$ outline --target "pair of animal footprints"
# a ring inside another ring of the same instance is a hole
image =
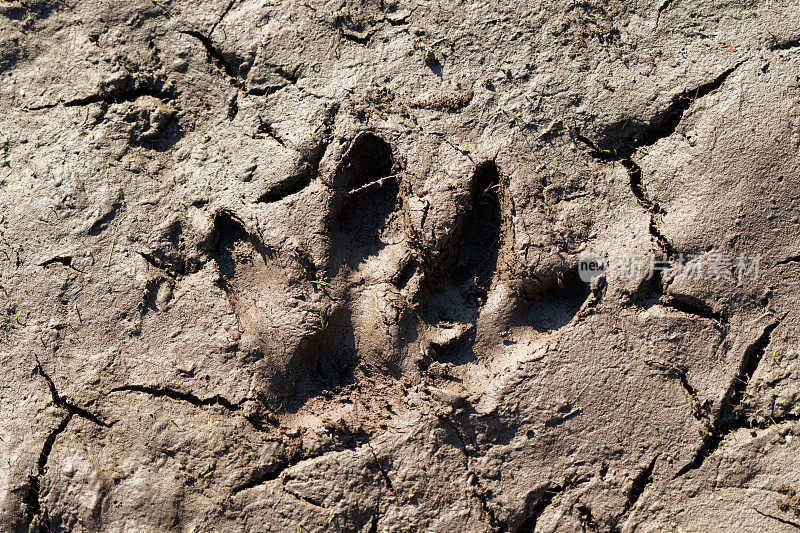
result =
[[[403,174],[389,144],[373,133],[362,133],[352,142],[330,180],[332,195],[328,212],[329,255],[316,261],[271,251],[233,215],[224,211],[216,217],[214,251],[222,285],[231,300],[244,335],[264,356],[265,370],[272,389],[278,396],[288,392],[286,385],[312,373],[326,387],[348,382],[356,365],[398,373],[413,360],[408,351],[422,335],[420,330],[438,323],[473,323],[490,287],[496,268],[502,221],[499,197],[499,172],[492,161],[478,166],[470,182],[467,208],[455,218],[442,251],[433,255],[412,248],[402,213],[404,199],[400,195]],[[320,273],[325,273],[325,279],[315,278]]]

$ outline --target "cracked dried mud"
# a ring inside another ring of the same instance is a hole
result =
[[[559,0],[524,1],[284,0],[0,0],[0,369],[0,532],[519,532],[794,531],[800,528],[800,314],[800,7],[794,2]],[[590,281],[585,275],[587,252],[607,267]],[[648,268],[617,268],[633,259]]]

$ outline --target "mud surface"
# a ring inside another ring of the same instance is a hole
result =
[[[795,2],[663,0],[648,2],[178,0],[0,1],[0,530],[12,532],[459,531],[793,531],[800,528],[800,360],[797,304],[800,290],[800,9]],[[607,273],[586,284],[579,275],[579,261],[588,251],[609,261]],[[658,266],[652,269],[611,269],[627,258]]]

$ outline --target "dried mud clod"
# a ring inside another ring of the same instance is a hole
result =
[[[778,507],[782,510],[792,512],[796,517],[800,517],[800,496],[794,488],[787,484],[781,484],[776,489],[777,492],[785,496],[778,502]]]

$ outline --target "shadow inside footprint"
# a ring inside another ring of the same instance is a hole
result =
[[[215,220],[214,257],[217,263],[221,286],[228,295],[242,332],[251,334],[264,356],[265,370],[269,376],[291,375],[306,367],[307,348],[319,333],[319,327],[315,318],[317,313],[297,283],[298,273],[289,258],[283,260],[266,247],[257,237],[248,233],[241,222],[228,212],[220,212]]]
[[[398,180],[391,175],[394,163],[390,146],[378,136],[367,132],[360,135],[356,138],[334,176],[334,185],[340,202],[333,225],[334,260],[340,265],[345,265],[354,269],[367,258],[376,254],[386,245],[381,240],[381,235],[391,214],[395,210],[399,188]]]
[[[265,270],[269,262],[269,255],[267,250],[255,239],[246,232],[242,224],[233,217],[230,213],[223,211],[216,217],[215,222],[214,256],[217,262],[222,282],[228,292],[233,291],[236,285],[245,284],[249,281],[257,282],[259,277],[258,271]]]
[[[539,332],[553,331],[565,326],[570,323],[586,301],[591,292],[590,286],[579,278],[576,269],[564,274],[562,281],[554,279],[544,283],[533,293],[521,297],[510,323],[512,327],[530,327]]]
[[[476,169],[471,182],[469,207],[450,238],[450,251],[444,256],[435,269],[427,278],[429,295],[426,315],[430,323],[447,322],[474,322],[480,309],[484,305],[496,269],[501,236],[502,219],[499,195],[500,177],[496,164],[491,161],[480,164]]]
[[[500,202],[498,194],[499,188],[499,172],[494,162],[485,162],[476,169],[471,190],[471,207],[466,216],[462,228],[459,248],[456,265],[456,280],[462,287],[461,293],[469,305],[477,307],[484,303],[496,269],[502,221]]]

